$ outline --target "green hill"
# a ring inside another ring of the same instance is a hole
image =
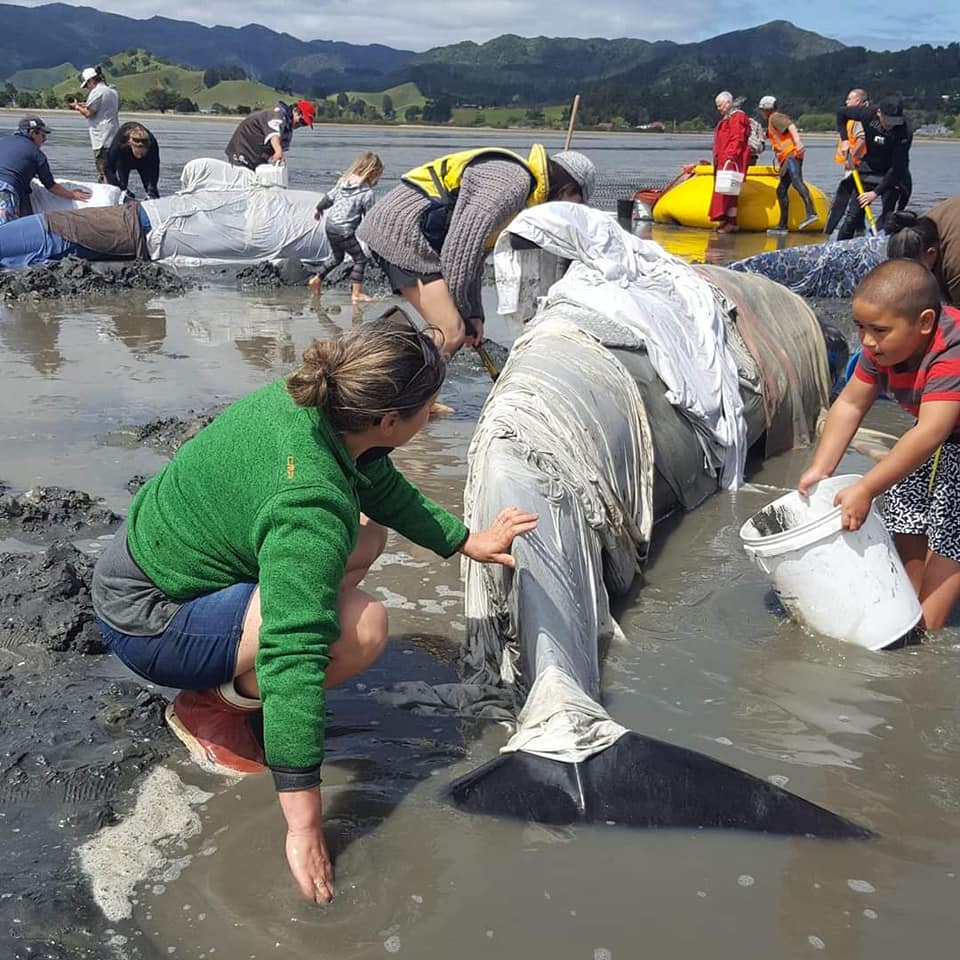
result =
[[[278,99],[289,101],[298,97],[252,80],[222,80],[209,87],[204,84],[205,71],[192,69],[165,61],[141,50],[129,51],[106,58],[103,63],[105,77],[109,83],[117,88],[124,108],[131,109],[139,105],[150,106],[148,95],[152,91],[165,90],[174,98],[192,101],[200,109],[210,109],[215,103],[234,110],[241,104],[256,110],[274,105]],[[84,96],[79,88],[77,75],[74,70],[69,77],[53,86],[52,93],[59,99]]]
[[[402,114],[405,109],[411,106],[423,107],[427,100],[413,82],[407,82],[379,92],[361,91],[344,91],[350,100],[361,99],[374,106],[382,112],[384,95],[389,95],[392,101],[394,109],[398,114]],[[336,100],[338,94],[333,94],[325,99],[332,102]]]
[[[14,85],[18,90],[35,91],[46,90],[68,79],[76,80],[79,71],[72,63],[64,63],[57,66],[46,68],[22,69],[8,77],[6,81]]]

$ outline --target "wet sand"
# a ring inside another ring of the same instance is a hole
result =
[[[736,532],[743,521],[794,481],[808,456],[800,451],[769,462],[738,495],[718,494],[697,512],[664,523],[642,582],[618,612],[628,641],[611,649],[604,668],[605,706],[626,726],[709,753],[865,824],[880,835],[869,844],[837,844],[731,834],[546,828],[464,815],[442,801],[445,783],[493,756],[507,734],[500,727],[391,709],[378,702],[376,690],[398,680],[451,681],[463,628],[459,569],[395,537],[366,585],[391,607],[392,642],[381,663],[332,695],[325,783],[328,829],[338,865],[337,900],[327,908],[305,906],[292,886],[282,854],[282,822],[269,779],[227,782],[196,769],[161,724],[165,690],[145,689],[93,644],[58,645],[53,625],[34,615],[33,633],[0,641],[3,779],[0,815],[11,836],[0,888],[0,953],[15,957],[377,957],[396,952],[422,958],[542,955],[565,959],[637,956],[637,952],[724,956],[897,958],[922,935],[932,957],[952,952],[960,802],[956,709],[959,635],[955,625],[921,648],[876,656],[807,635],[783,617],[763,578],[741,552]],[[134,293],[90,300],[14,304],[0,313],[0,370],[8,384],[0,417],[5,497],[25,513],[22,491],[43,481],[86,492],[103,503],[62,497],[49,525],[8,521],[0,533],[30,596],[48,579],[39,610],[75,609],[101,539],[129,503],[131,481],[154,472],[181,440],[220,405],[288,369],[310,337],[359,320],[342,290],[328,290],[318,306],[301,287],[239,289],[222,277],[174,296]],[[402,468],[433,497],[459,511],[466,447],[490,380],[473,357],[458,358],[441,398],[458,409],[397,455]],[[902,425],[894,408],[886,405],[870,422],[888,430]],[[492,316],[489,333],[503,344],[516,334]],[[847,304],[819,304],[820,310],[847,324]],[[80,545],[40,552],[52,534]],[[852,453],[841,469],[862,470],[868,462]]]

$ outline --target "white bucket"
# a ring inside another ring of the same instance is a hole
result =
[[[875,651],[887,647],[906,635],[921,620],[920,604],[886,528],[873,507],[858,531],[842,530],[841,509],[832,505],[837,492],[860,479],[856,474],[829,478],[816,485],[806,499],[795,490],[763,508],[741,527],[740,535],[746,552],[769,577],[775,593],[793,619],[819,633]]]
[[[288,174],[287,167],[285,163],[278,164],[266,163],[257,166],[254,172],[257,182],[263,186],[275,186],[287,188],[288,184]]]

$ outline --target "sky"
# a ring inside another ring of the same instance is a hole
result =
[[[523,36],[620,37],[691,42],[756,25],[777,18],[791,19],[797,26],[844,42],[876,50],[899,49],[921,43],[940,45],[960,39],[960,4],[920,0],[918,8],[899,0],[871,0],[843,5],[831,0],[806,0],[798,11],[787,4],[768,5],[750,0],[671,0],[667,3],[631,0],[487,0],[455,3],[452,15],[445,15],[435,2],[421,0],[286,0],[279,7],[271,0],[207,0],[199,12],[195,0],[167,0],[159,10],[156,0],[104,0],[96,9],[137,18],[148,18],[159,13],[166,17],[212,25],[241,26],[254,22],[305,40],[322,39],[362,43],[380,43],[397,48],[419,51],[464,40],[483,42],[508,32]],[[21,6],[40,6],[40,1],[26,0]]]

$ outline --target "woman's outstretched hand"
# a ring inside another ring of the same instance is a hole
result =
[[[322,824],[322,804],[319,786],[308,790],[284,792],[277,794],[288,825],[285,848],[289,868],[303,895],[315,903],[330,903],[334,894],[334,871],[324,838]]]
[[[510,506],[500,511],[491,526],[485,530],[470,534],[459,551],[471,559],[484,563],[498,563],[511,568],[515,567],[515,559],[509,551],[515,538],[532,530],[537,526],[538,518],[536,514],[521,511],[517,506]]]

